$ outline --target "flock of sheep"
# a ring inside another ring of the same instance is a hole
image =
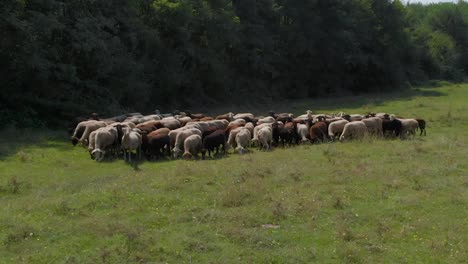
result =
[[[418,128],[421,136],[426,133],[425,128],[426,124],[423,119],[403,119],[384,113],[370,113],[366,115],[355,114],[351,115],[343,113],[330,115],[326,114],[313,114],[309,111],[302,115],[296,117],[292,114],[286,113],[277,114],[273,112],[269,112],[268,116],[255,116],[250,113],[228,113],[215,117],[209,117],[202,114],[192,114],[188,112],[177,112],[173,114],[162,114],[156,114],[144,116],[138,113],[127,114],[105,119],[100,119],[97,114],[92,114],[89,119],[78,123],[71,138],[74,146],[79,143],[88,148],[91,158],[100,161],[106,158],[123,156],[124,160],[131,161],[132,152],[136,152],[137,159],[141,159],[143,154],[148,160],[156,159],[166,156],[177,158],[181,156],[185,159],[197,158],[200,152],[204,159],[207,153],[209,157],[220,152],[224,154],[232,148],[240,154],[247,152],[248,148],[255,147],[264,150],[269,150],[274,146],[282,146],[305,143],[315,143],[338,140],[340,141],[361,139],[367,135],[372,135],[376,137],[399,137],[404,138],[415,135]]]

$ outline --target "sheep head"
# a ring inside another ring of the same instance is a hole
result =
[[[183,159],[187,160],[191,160],[193,157],[193,155],[189,152],[185,152],[182,156]]]
[[[177,147],[176,146],[173,150],[173,157],[176,158],[180,155],[182,151]]]
[[[96,149],[92,151],[91,154],[97,162],[98,161],[102,161],[104,159],[105,151],[98,149]]]
[[[71,137],[71,141],[74,147],[75,146],[78,144],[79,140],[77,137]]]

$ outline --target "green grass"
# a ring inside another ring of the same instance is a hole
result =
[[[83,148],[72,146],[61,133],[42,131],[33,135],[29,132],[12,130],[1,133],[0,143],[0,263],[467,263],[468,207],[468,84],[429,88],[419,88],[408,93],[352,97],[346,99],[308,100],[297,102],[294,107],[297,113],[310,109],[325,112],[390,112],[409,117],[424,117],[428,122],[428,136],[407,140],[366,140],[359,142],[311,145],[243,155],[231,155],[224,159],[189,162],[180,160],[142,163],[137,171],[122,161],[95,163]],[[280,228],[267,228],[268,223]]]

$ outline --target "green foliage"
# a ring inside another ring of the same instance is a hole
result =
[[[41,125],[60,125],[65,120],[92,112],[110,115],[125,111],[151,111],[156,108],[168,111],[206,105],[316,96],[330,94],[343,94],[394,90],[431,79],[463,80],[468,70],[468,4],[462,1],[456,4],[404,5],[399,1],[383,0],[353,0],[349,1],[329,0],[132,0],[86,1],[34,0],[27,1],[5,0],[0,11],[0,73],[3,77],[0,110],[0,121],[22,126]]]

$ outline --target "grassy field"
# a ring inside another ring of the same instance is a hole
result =
[[[83,148],[71,146],[64,134],[41,131],[33,135],[29,132],[6,130],[0,136],[0,263],[467,263],[468,255],[468,84],[416,89],[406,93],[353,97],[342,99],[310,100],[298,102],[293,108],[298,114],[308,109],[330,112],[344,111],[354,113],[372,111],[394,113],[409,117],[424,117],[428,122],[427,136],[408,140],[367,140],[357,142],[310,145],[244,155],[232,155],[223,159],[189,162],[179,160],[141,163],[136,170],[122,161],[95,163]]]

